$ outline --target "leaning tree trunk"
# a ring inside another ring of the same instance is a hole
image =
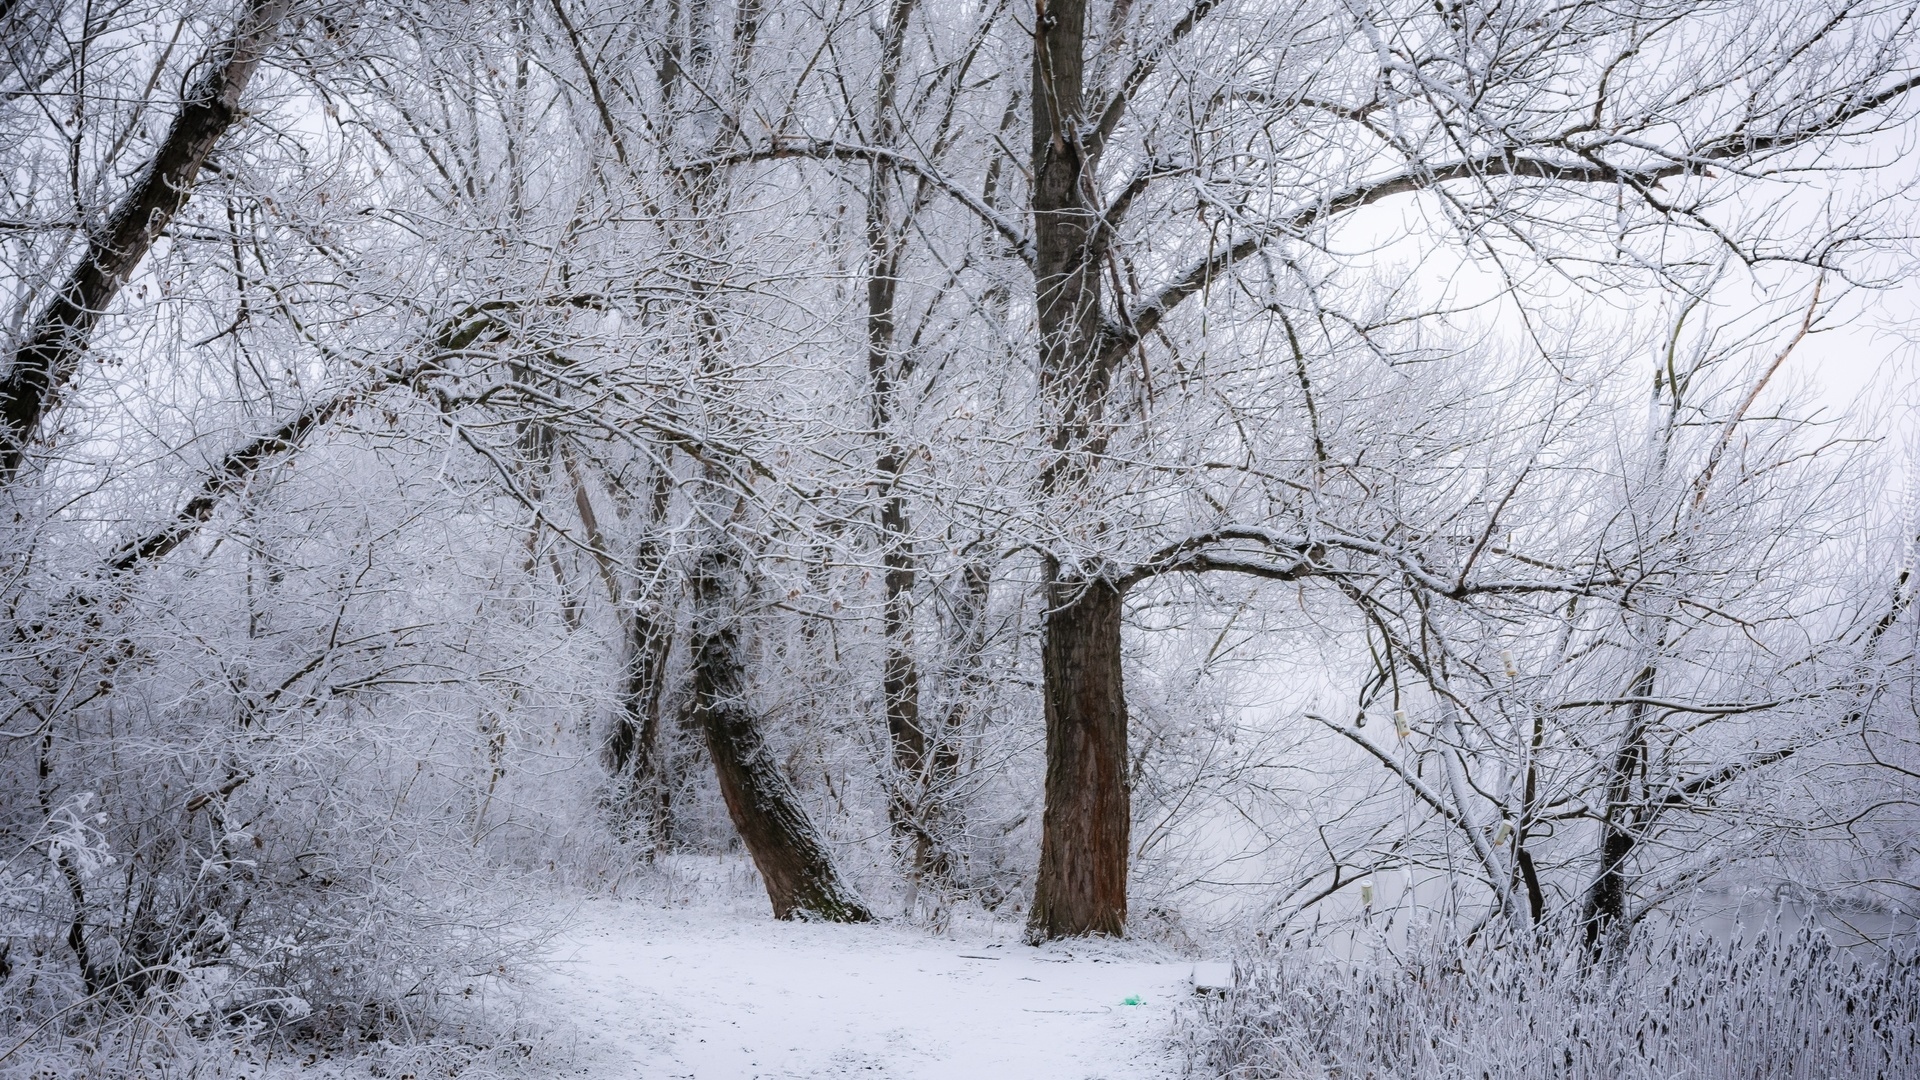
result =
[[[762,877],[776,918],[854,922],[871,920],[871,913],[839,876],[824,842],[768,748],[748,695],[750,662],[743,639],[741,613],[754,569],[720,523],[733,517],[720,502],[735,485],[725,469],[709,460],[695,517],[709,523],[687,584],[693,623],[689,641],[692,722],[702,730],[730,818]],[[673,45],[663,52],[659,71],[662,105],[658,131],[669,145],[700,140],[702,157],[723,152],[738,136],[737,117],[745,113],[751,57],[761,25],[761,0],[740,0],[732,25],[732,53],[724,69],[716,70],[716,55],[702,43],[715,13],[709,4],[674,5],[672,21],[686,28],[691,48],[683,58]],[[716,173],[697,180],[682,174],[686,217],[669,230],[670,247],[692,282],[704,282],[710,265],[730,258],[726,234],[730,193]],[[723,288],[709,281],[694,288],[698,351],[690,368],[701,382],[722,388],[728,382],[725,324],[718,312]],[[729,416],[725,397],[705,401],[710,421],[724,425]],[[682,82],[726,87],[720,98],[708,89],[682,102]],[[708,125],[703,139],[693,130]]]
[[[747,571],[739,554],[724,538],[710,544],[697,563],[691,582],[695,615],[692,649],[693,710],[715,765],[719,785],[733,823],[760,872],[777,918],[855,922],[870,921],[871,913],[840,877],[821,837],[768,748],[748,698],[747,667],[739,610]]]
[[[1028,933],[1036,941],[1076,935],[1123,933],[1127,909],[1126,885],[1130,827],[1130,795],[1127,777],[1127,718],[1123,695],[1120,646],[1123,594],[1107,580],[1078,581],[1058,580],[1051,588],[1043,642],[1047,752],[1041,860]]]

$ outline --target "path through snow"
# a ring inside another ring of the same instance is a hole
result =
[[[1167,1044],[1173,1007],[1187,992],[1191,966],[1132,944],[1077,944],[1036,949],[1021,945],[1005,927],[949,939],[906,927],[782,923],[742,912],[599,901],[585,904],[575,930],[561,943],[553,1000],[578,1033],[576,1074],[600,1080],[790,1080],[849,1077],[930,1080],[1160,1080],[1174,1072]]]

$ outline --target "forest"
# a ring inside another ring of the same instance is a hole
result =
[[[1225,994],[1185,997],[1140,1034],[1165,1075],[1296,1078],[1885,1078],[1920,1076],[1920,693],[1913,373],[1920,215],[1920,3],[1891,0],[0,0],[0,1077],[353,1076],[578,1076],[538,989],[583,905],[752,905],[739,930],[831,942],[1006,939],[1008,954],[1230,963]]]

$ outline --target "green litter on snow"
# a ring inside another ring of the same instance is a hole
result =
[[[1131,995],[1122,1000],[1121,1004],[1129,1006],[1138,1006],[1144,1004],[1143,998],[1138,995]]]

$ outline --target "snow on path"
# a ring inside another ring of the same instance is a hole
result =
[[[578,1033],[575,1073],[599,1080],[790,1080],[849,1077],[919,1080],[1159,1080],[1174,1073],[1166,1042],[1174,1004],[1189,991],[1190,963],[1140,958],[1150,951],[1123,944],[1029,948],[1010,938],[944,939],[907,927],[783,923],[745,913],[601,902],[588,904],[557,954],[561,963],[553,981],[554,1003]]]

